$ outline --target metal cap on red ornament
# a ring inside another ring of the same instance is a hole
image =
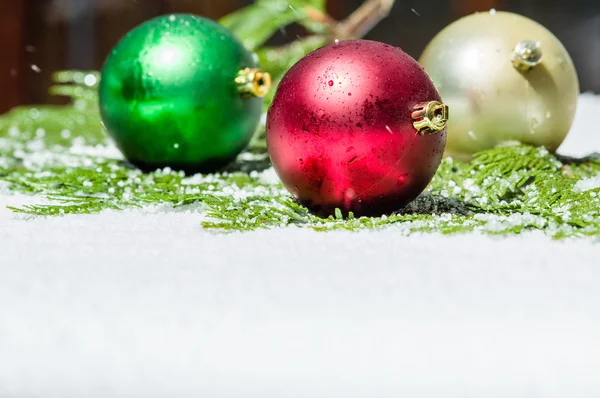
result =
[[[430,182],[440,163],[445,145],[448,108],[442,101],[432,81],[415,60],[398,48],[374,41],[358,40],[338,42],[311,53],[294,65],[280,83],[267,117],[267,144],[273,166],[286,187],[301,203],[321,214],[333,214],[337,207],[345,213],[352,212],[356,215],[380,215],[399,210],[419,195]]]

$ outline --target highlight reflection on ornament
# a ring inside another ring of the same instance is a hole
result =
[[[556,151],[569,132],[574,118],[579,92],[578,78],[571,58],[559,40],[549,31],[538,23],[519,15],[505,12],[477,13],[461,19],[442,30],[429,44],[419,60],[434,82],[445,102],[452,110],[452,117],[448,124],[448,140],[445,153],[467,161],[473,153],[494,147],[519,143],[545,147],[551,151]]]

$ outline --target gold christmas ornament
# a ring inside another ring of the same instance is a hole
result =
[[[458,159],[467,160],[476,152],[500,146],[522,143],[545,147],[552,152],[556,151],[570,130],[574,118],[579,92],[578,78],[572,60],[562,44],[553,34],[537,22],[513,13],[492,11],[472,15],[458,20],[444,29],[432,40],[423,53],[420,62],[435,83],[444,101],[452,110],[453,116],[448,122],[446,154]]]

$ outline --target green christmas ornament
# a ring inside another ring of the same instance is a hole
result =
[[[101,115],[107,131],[130,162],[146,172],[166,167],[187,172],[213,172],[231,162],[249,143],[261,116],[264,96],[268,92],[271,83],[269,74],[258,69],[253,55],[226,29],[215,22],[195,15],[181,14],[158,17],[139,26],[126,35],[109,56],[103,68],[99,91]]]

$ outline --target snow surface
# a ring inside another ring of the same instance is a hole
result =
[[[49,218],[32,218],[12,214],[4,205],[24,205],[40,198],[0,195],[0,397],[52,398],[221,397],[277,398],[498,397],[600,397],[600,244],[592,240],[553,241],[539,232],[504,239],[471,234],[456,236],[422,235],[405,236],[400,227],[377,231],[320,233],[294,228],[248,233],[218,234],[200,229],[201,213],[154,209]],[[600,149],[600,132],[588,130],[600,109],[600,98],[584,95],[573,131],[560,153],[579,157]]]

